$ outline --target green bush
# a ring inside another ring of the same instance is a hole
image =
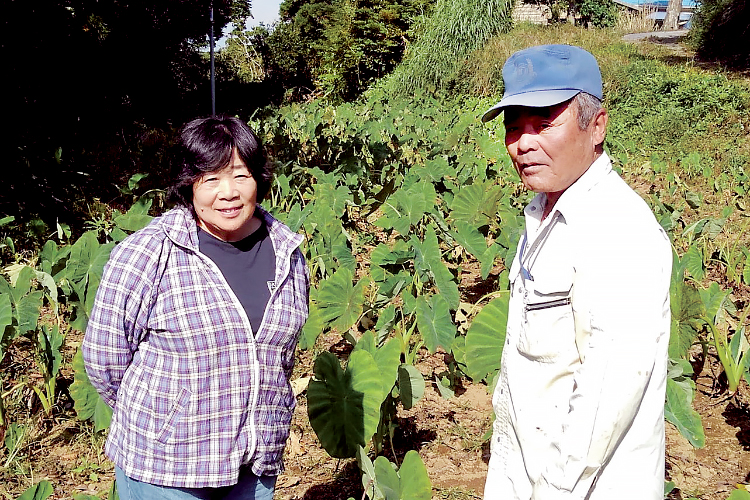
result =
[[[617,8],[615,4],[612,0],[584,0],[576,4],[576,6],[584,22],[588,22],[599,28],[614,26],[617,19]]]
[[[432,15],[419,26],[417,40],[409,49],[403,62],[385,82],[384,87],[387,94],[407,97],[419,91],[444,91],[463,76],[458,74],[467,61],[471,52],[483,46],[491,37],[509,30],[512,26],[511,13],[514,2],[510,0],[439,0],[435,7]]]
[[[691,39],[698,52],[699,56],[703,58],[722,61],[730,66],[738,68],[750,68],[750,45],[747,40],[750,35],[750,6],[746,0],[702,0],[693,18],[693,26],[691,30]]]

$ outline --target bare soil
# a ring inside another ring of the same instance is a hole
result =
[[[57,405],[51,417],[45,417],[33,392],[29,387],[34,378],[22,375],[34,372],[33,359],[29,358],[30,347],[21,342],[13,347],[0,369],[12,378],[3,388],[11,421],[27,424],[30,431],[18,456],[10,461],[4,449],[0,457],[0,500],[14,500],[28,487],[46,478],[54,487],[53,499],[70,499],[79,494],[97,495],[105,499],[113,479],[113,466],[101,452],[103,437],[92,432],[91,427],[76,420],[67,388],[72,381],[73,373],[65,372],[59,384]],[[401,461],[408,450],[417,449],[426,465],[433,487],[433,499],[481,499],[489,454],[487,439],[492,419],[490,396],[485,385],[463,379],[453,398],[443,399],[434,384],[435,376],[447,371],[448,354],[439,350],[434,356],[423,350],[415,364],[425,377],[428,387],[424,397],[409,411],[399,410],[400,423],[391,447],[387,445],[384,453],[392,461]],[[696,399],[693,405],[701,415],[706,434],[706,448],[695,449],[667,423],[667,475],[678,487],[670,494],[669,499],[725,500],[733,488],[750,480],[750,392],[744,382],[738,395],[728,398],[718,359],[710,352],[696,379]],[[363,498],[360,474],[355,461],[331,459],[320,446],[307,418],[306,394],[303,389],[299,395],[285,457],[286,471],[279,477],[275,498],[279,500],[342,500]],[[301,387],[311,375],[315,352],[299,352],[294,378]],[[336,333],[320,338],[315,351],[331,350],[340,354],[349,348]],[[462,288],[472,288],[481,297],[483,288],[493,289],[495,276],[482,283],[471,270],[466,272]],[[64,355],[69,358],[80,343],[80,338],[70,337]],[[13,389],[13,383],[26,383],[19,389]]]

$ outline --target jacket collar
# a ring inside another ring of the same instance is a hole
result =
[[[160,217],[160,224],[169,239],[177,245],[184,247],[197,253],[199,247],[196,222],[192,211],[186,207],[177,207],[167,212]],[[302,235],[293,232],[281,222],[276,219],[267,211],[258,204],[256,209],[265,222],[275,250],[278,254],[287,255],[301,244],[304,238]]]

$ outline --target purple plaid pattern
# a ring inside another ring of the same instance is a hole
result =
[[[198,251],[197,229],[191,213],[184,209],[171,210],[115,247],[103,274],[82,347],[88,377],[114,412],[105,452],[128,476],[142,482],[175,487],[219,487],[236,483],[242,464],[250,464],[255,475],[274,475],[282,472],[282,456],[295,403],[289,382],[298,335],[308,315],[309,272],[298,246],[303,239],[258,207],[266,222],[276,255],[276,283],[259,330],[253,337],[250,324],[242,306],[213,262]]]

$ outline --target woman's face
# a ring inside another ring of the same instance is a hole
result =
[[[232,242],[241,240],[255,231],[260,225],[260,219],[253,217],[255,212],[257,192],[257,183],[235,149],[228,165],[217,171],[207,173],[193,183],[193,204],[199,227],[220,240]]]

